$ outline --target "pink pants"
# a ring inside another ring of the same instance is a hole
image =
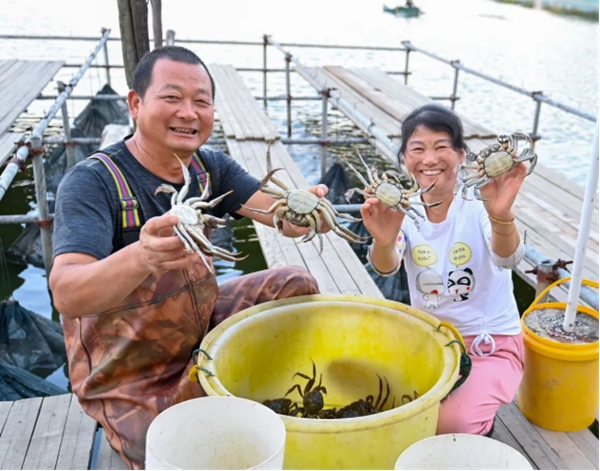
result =
[[[446,398],[442,400],[437,430],[437,434],[457,433],[484,434],[488,433],[492,426],[497,411],[502,404],[510,403],[514,398],[523,375],[523,365],[524,349],[522,335],[513,336],[493,336],[496,344],[496,350],[492,355],[485,357],[469,355],[472,361],[472,370],[467,380]],[[468,353],[475,336],[464,337]],[[485,347],[482,343],[481,348],[486,353]]]

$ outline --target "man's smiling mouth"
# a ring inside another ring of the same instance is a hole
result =
[[[171,127],[170,126],[170,130],[174,131],[174,132],[186,134],[190,135],[194,135],[197,134],[198,131],[194,129],[189,128]]]

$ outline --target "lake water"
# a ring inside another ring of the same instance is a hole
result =
[[[388,46],[399,46],[403,39],[448,60],[460,60],[463,65],[531,91],[543,91],[548,97],[595,116],[598,104],[598,23],[487,0],[416,0],[425,13],[417,19],[398,18],[383,12],[383,3],[370,1],[310,0],[295,3],[271,0],[212,2],[170,0],[163,2],[163,29],[175,29],[177,39],[261,41],[263,34],[271,34],[278,42]],[[99,0],[0,0],[0,34],[100,36],[101,26],[112,29],[112,36],[119,36],[117,1]],[[535,145],[541,163],[558,171],[572,181],[585,184],[595,124],[543,104],[539,128],[542,139]],[[532,99],[494,85],[476,77],[460,73],[456,111],[500,133],[532,131],[535,103]],[[0,299],[11,296],[27,308],[49,317],[53,314],[44,271],[35,267],[9,263],[0,269],[2,283]],[[318,49],[288,48],[305,65],[337,64],[347,66],[366,66],[398,71],[404,68],[405,53],[401,52],[353,51]],[[93,42],[0,40],[0,58],[57,59],[72,63],[82,63],[93,49]],[[409,85],[430,96],[448,96],[452,90],[454,69],[417,52],[410,55]],[[230,63],[238,67],[262,67],[262,46],[189,45],[206,63]],[[295,102],[293,137],[317,137],[320,132],[320,102]],[[21,175],[18,181],[21,187],[10,190],[0,205],[0,214],[21,214],[33,210],[33,189],[30,181]],[[315,146],[289,146],[288,151],[313,183],[319,180],[319,148]],[[104,70],[91,69],[77,87],[75,94],[94,94],[104,83]],[[346,119],[336,112],[331,112],[330,136],[356,134]],[[235,245],[248,244],[245,253],[258,247],[251,229],[238,226],[235,233]],[[283,102],[270,102],[267,111],[283,134],[285,130],[285,106]],[[316,95],[315,91],[298,76],[292,75],[292,95]],[[284,74],[269,74],[269,95],[284,94]],[[17,226],[0,226],[1,241],[5,249],[22,230]],[[255,95],[262,95],[262,73],[244,73],[244,78]],[[112,73],[113,86],[121,95],[127,92],[123,70],[115,69]],[[268,56],[269,67],[283,68],[283,55],[271,47]],[[110,63],[122,63],[119,42],[109,42]],[[27,110],[34,115],[42,115],[51,105],[51,101],[37,101]],[[224,271],[225,276],[234,276],[257,268],[236,266]],[[86,104],[72,100],[68,106],[73,118]],[[56,78],[67,82],[77,69],[63,69]],[[55,85],[51,83],[43,93],[55,95]]]

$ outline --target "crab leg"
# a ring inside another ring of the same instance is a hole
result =
[[[189,198],[185,203],[191,206],[195,209],[199,208],[204,209],[211,208],[215,206],[227,196],[235,191],[231,190],[215,198],[209,202],[205,201],[206,197],[204,196],[208,188],[207,184],[201,197]]]
[[[323,205],[327,207],[334,215],[343,219],[355,222],[361,221],[361,218],[356,218],[350,215],[343,213],[338,212],[329,200],[325,199],[322,200]]]
[[[208,262],[205,256],[193,239],[187,232],[185,226],[179,222],[176,227],[174,227],[175,231],[182,240],[187,240],[187,245],[185,241],[183,244],[194,249],[192,250],[197,253],[203,262],[210,273],[214,273],[213,269]]]
[[[257,209],[251,208],[248,207],[243,204],[241,206],[254,212],[262,214],[270,214],[274,212],[278,207],[284,204],[285,204],[285,200],[281,199],[282,200],[278,200],[274,203],[272,205],[268,210]]]
[[[343,160],[345,161],[348,166],[357,176],[360,182],[367,188],[371,185],[367,182],[367,181],[357,169],[348,161],[344,155],[342,155]],[[359,152],[359,154],[358,155],[362,162],[365,166],[366,168],[366,165]],[[367,166],[367,170],[369,170],[368,168]]]
[[[235,254],[234,254],[212,244],[206,237],[197,227],[193,226],[187,226],[187,230],[190,232],[190,236],[194,239],[198,241],[204,248],[207,251],[212,255],[216,255],[222,258],[225,258],[230,261],[240,261],[246,258],[247,256],[240,258],[236,258]]]

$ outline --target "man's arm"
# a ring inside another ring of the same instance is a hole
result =
[[[64,253],[55,258],[49,281],[55,305],[59,312],[66,317],[75,318],[103,312],[116,307],[150,275],[158,276],[166,271],[179,269],[190,266],[198,255],[194,253],[185,253],[183,244],[170,228],[178,222],[178,218],[171,216],[161,216],[149,220],[142,228],[139,241],[124,248],[106,258],[100,260],[90,255],[78,253]]]

